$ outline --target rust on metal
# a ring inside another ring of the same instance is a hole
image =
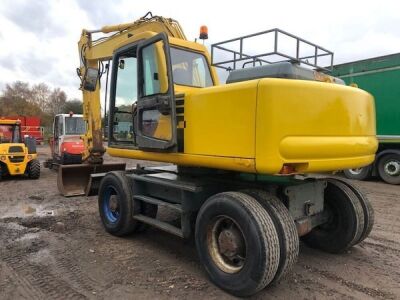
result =
[[[234,220],[227,216],[219,216],[207,227],[207,242],[209,254],[214,262],[222,271],[230,274],[234,274],[238,272],[243,268],[246,258],[246,245],[245,238],[238,224]]]
[[[304,218],[302,219],[296,220],[295,222],[297,229],[298,234],[300,237],[305,235],[311,231],[312,229],[312,223],[310,218]]]

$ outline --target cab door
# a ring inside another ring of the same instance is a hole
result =
[[[176,151],[177,140],[176,129],[176,111],[174,97],[174,90],[168,38],[165,33],[161,33],[141,43],[137,47],[138,85],[137,114],[135,120],[136,136],[137,146],[141,149],[153,151],[167,151],[171,152]]]
[[[64,132],[63,119],[63,115],[56,115],[54,119],[53,133],[54,153],[57,156],[61,156],[61,149],[62,139]]]

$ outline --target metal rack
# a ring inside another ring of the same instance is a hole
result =
[[[321,71],[331,71],[333,66],[333,59],[334,53],[322,47],[282,30],[277,28],[273,29],[212,44],[211,49],[212,65],[216,67],[230,71],[235,69],[286,61],[297,63],[301,65],[306,65]],[[243,49],[250,39],[261,36],[265,37],[265,42],[269,38],[274,38],[272,43],[266,43],[266,48],[272,46],[273,50],[256,54],[244,53]],[[279,41],[283,39],[289,40],[295,44],[295,55],[289,53],[294,51],[286,51],[279,47]],[[217,50],[222,58],[216,60],[216,54]],[[303,48],[308,47],[308,53],[302,53]],[[321,63],[321,58],[324,58],[324,62]],[[309,53],[311,49],[312,54]],[[232,46],[236,43],[235,47]]]

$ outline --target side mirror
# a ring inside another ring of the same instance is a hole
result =
[[[91,67],[87,68],[84,76],[83,79],[82,87],[84,90],[92,92],[96,90],[97,83],[99,79],[99,70],[96,68],[89,68]]]

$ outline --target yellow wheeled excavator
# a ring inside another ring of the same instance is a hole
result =
[[[62,192],[97,194],[100,217],[106,231],[119,237],[141,231],[150,225],[183,238],[194,237],[199,257],[213,283],[232,294],[239,296],[249,296],[282,279],[294,267],[299,251],[299,235],[309,246],[333,253],[339,253],[359,243],[367,237],[373,226],[373,210],[367,198],[348,181],[310,174],[365,166],[373,162],[376,149],[374,100],[371,95],[357,88],[344,86],[341,81],[319,71],[327,68],[319,63],[324,58],[333,58],[333,53],[319,46],[278,29],[230,40],[212,45],[212,57],[203,45],[187,40],[179,24],[174,20],[149,14],[132,23],[104,27],[98,30],[83,30],[79,44],[81,63],[78,73],[82,81],[84,115],[88,131],[83,137],[86,148],[83,159],[88,164],[79,166],[62,166],[59,171],[59,185]],[[105,73],[103,65],[111,61],[108,113],[108,147],[103,147],[100,100],[100,76]],[[125,170],[125,166],[102,164],[105,150],[110,156],[170,163],[165,165]],[[246,40],[264,35],[273,35],[274,50],[255,54],[246,50]],[[180,215],[180,226],[157,219],[157,210],[161,206]],[[296,48],[292,55],[279,51],[278,41],[282,34],[294,39]],[[215,67],[220,67],[230,71],[226,84],[220,86]],[[313,48],[313,54],[301,54],[303,43]],[[271,59],[279,54],[284,59],[278,62]],[[229,46],[236,43],[239,47],[234,51]],[[97,33],[105,34],[94,40]]]

